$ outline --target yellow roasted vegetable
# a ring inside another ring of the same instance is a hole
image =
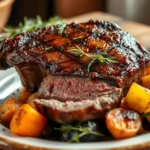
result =
[[[147,89],[141,86],[136,83],[132,83],[132,84],[125,98],[124,97],[123,106],[124,104],[125,108],[128,108],[134,110],[139,113],[143,113],[145,111],[146,107],[150,101],[150,90]]]
[[[150,89],[150,75],[146,75],[148,76],[144,76],[142,79],[142,86],[146,87],[146,88]]]

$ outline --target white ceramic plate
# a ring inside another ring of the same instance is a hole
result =
[[[6,149],[11,150],[61,150],[120,150],[133,149],[135,150],[140,149],[149,150],[150,148],[150,133],[145,134],[124,140],[114,141],[104,142],[84,143],[69,143],[53,141],[26,137],[20,137],[15,135],[11,133],[9,129],[0,124],[0,150]],[[16,73],[14,69],[10,69],[6,71],[0,71],[0,99],[2,102],[4,98],[10,95],[18,89],[22,88],[18,74]]]

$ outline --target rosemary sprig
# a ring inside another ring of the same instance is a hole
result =
[[[81,36],[74,38],[72,39],[74,40],[80,40],[84,37],[79,37]]]
[[[14,27],[5,27],[3,30],[6,32],[2,35],[0,35],[0,41],[5,40],[3,39],[14,37],[14,36],[24,32],[29,32],[36,29],[46,27],[53,25],[55,25],[64,24],[64,20],[62,18],[55,16],[57,17],[49,18],[50,19],[46,21],[42,21],[41,17],[39,16],[38,15],[35,19],[31,19],[26,17],[24,18],[24,22],[19,23],[18,27],[12,28]]]
[[[79,123],[75,126],[74,126],[70,124],[64,124],[59,128],[55,128],[56,130],[60,130],[60,131],[68,133],[72,131],[80,131],[78,132],[74,135],[75,136],[71,138],[68,142],[80,142],[80,138],[86,135],[91,134],[99,136],[103,136],[105,135],[99,132],[92,131],[91,126],[92,126],[90,121],[89,120],[88,125],[87,127],[84,127],[80,124],[82,123]]]
[[[46,47],[45,50],[47,51],[51,49],[52,47],[53,46],[49,47]]]
[[[76,55],[79,55],[80,57],[85,56],[89,57],[91,60],[91,61],[88,65],[88,73],[90,69],[90,68],[95,61],[98,61],[100,63],[107,63],[107,64],[111,63],[115,63],[118,61],[116,61],[111,57],[105,57],[101,54],[100,53],[98,54],[93,54],[84,52],[81,48],[76,45],[76,48],[69,50],[67,51],[69,52]]]
[[[150,116],[150,112],[149,112],[142,114],[141,117],[144,118]]]

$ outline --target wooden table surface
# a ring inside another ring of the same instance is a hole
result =
[[[68,24],[69,23],[74,21],[79,22],[84,22],[89,20],[92,19],[104,20],[116,22],[123,30],[128,32],[136,38],[136,40],[137,40],[146,48],[150,47],[150,26],[138,23],[131,21],[126,20],[120,17],[105,13],[101,12],[93,12],[91,13],[85,14],[71,18],[67,19]]]

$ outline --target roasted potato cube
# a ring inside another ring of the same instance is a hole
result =
[[[23,104],[14,115],[10,123],[10,128],[11,132],[12,132],[18,135],[22,136],[39,137],[43,130],[46,124],[47,119],[46,118],[46,117],[41,114],[31,106],[28,104]]]
[[[147,105],[150,101],[150,90],[147,89],[141,86],[136,83],[133,83],[130,88],[125,98],[124,97],[123,105],[127,107],[125,108],[128,108],[134,110],[139,113],[143,113]]]

